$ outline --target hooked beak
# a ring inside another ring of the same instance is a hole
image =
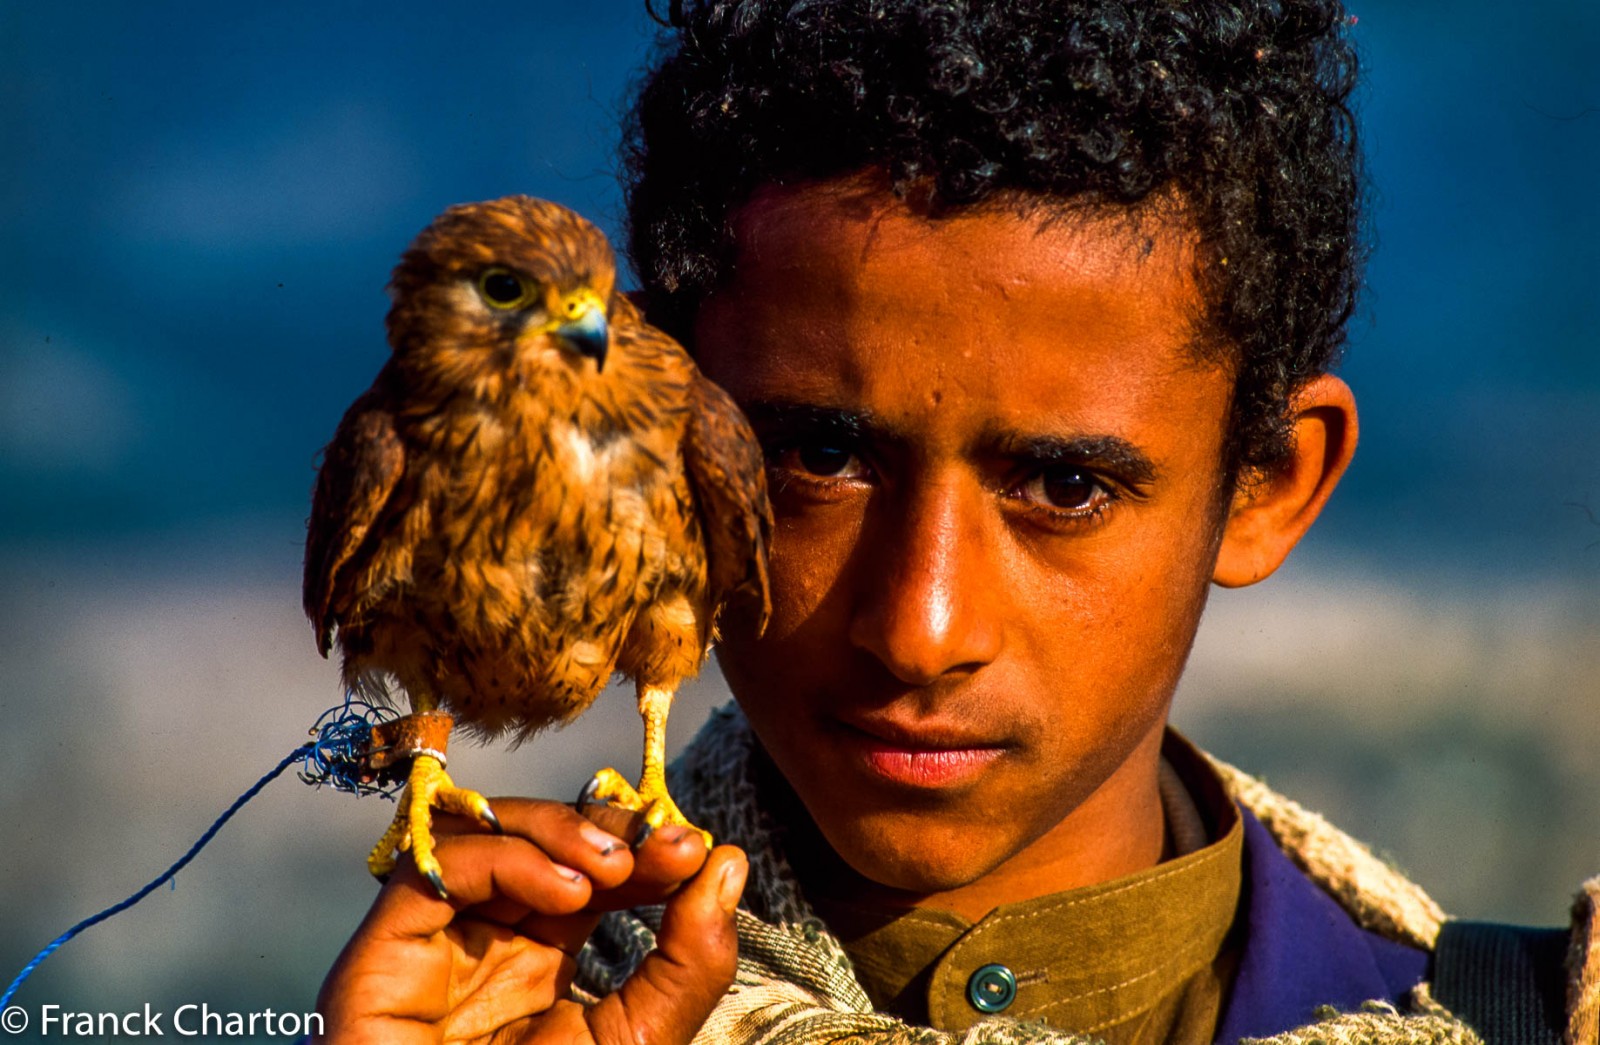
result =
[[[555,328],[553,333],[579,353],[596,361],[598,370],[602,372],[609,345],[609,334],[606,316],[603,308],[598,301],[587,300],[575,309],[569,308],[569,314],[576,312],[572,317]]]

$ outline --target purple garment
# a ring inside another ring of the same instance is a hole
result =
[[[1279,848],[1269,833],[1249,811],[1241,809],[1245,831],[1241,928],[1244,942],[1235,984],[1223,1010],[1215,1041],[1230,1045],[1245,1037],[1267,1037],[1315,1022],[1317,1008],[1330,1005],[1342,1011],[1355,1011],[1367,1000],[1385,1000],[1396,1004],[1428,974],[1429,953],[1390,941],[1357,925],[1348,913],[1303,874]]]

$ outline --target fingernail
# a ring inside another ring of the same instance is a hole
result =
[[[573,883],[583,882],[585,876],[580,872],[572,868],[559,864],[552,864],[555,871],[562,877]]]
[[[625,848],[625,844],[617,837],[592,824],[585,824],[580,828],[580,833],[585,842],[595,849],[602,856],[608,856],[615,852]]]
[[[738,906],[746,879],[749,865],[743,858],[732,862],[724,867],[718,887],[718,903],[725,913],[732,914]]]
[[[687,835],[690,829],[683,826],[673,826],[661,831],[660,836],[665,843],[671,845],[675,845],[684,839]]]

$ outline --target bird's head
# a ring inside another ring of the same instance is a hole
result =
[[[608,319],[615,283],[615,260],[604,235],[589,222],[563,206],[521,195],[449,208],[418,236],[394,271],[390,286],[393,304],[388,317],[389,341],[402,368],[458,389],[466,385],[483,398],[495,397],[508,385],[542,387],[554,382],[570,386],[603,371],[610,346]]]

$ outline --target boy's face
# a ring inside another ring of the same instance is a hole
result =
[[[1050,871],[1061,889],[1073,884],[1070,864],[1094,881],[1096,852],[1160,854],[1160,818],[1154,788],[1160,733],[1202,610],[1227,506],[1220,469],[1231,385],[1226,370],[1195,361],[1191,331],[1200,306],[1188,231],[1178,223],[1110,216],[1043,220],[1000,207],[929,220],[869,180],[851,180],[761,193],[737,214],[734,279],[703,306],[694,334],[698,362],[749,411],[767,449],[777,528],[771,559],[773,617],[761,640],[731,636],[719,649],[721,665],[760,739],[833,847],[855,871],[880,884],[921,894],[955,889],[988,876]]]

